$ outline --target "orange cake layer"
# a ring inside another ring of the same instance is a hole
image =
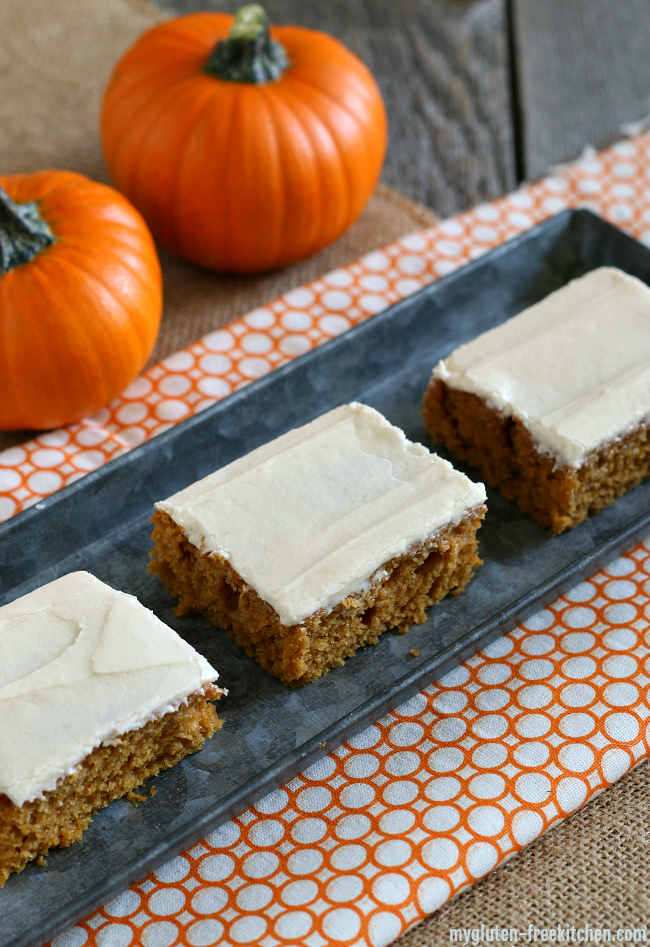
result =
[[[571,528],[609,505],[626,492],[650,477],[650,428],[646,422],[639,424],[635,429],[589,453],[578,467],[563,464],[550,454],[540,453],[530,433],[519,419],[500,413],[475,394],[447,386],[444,381],[433,377],[425,396],[423,410],[426,426],[434,441],[448,448],[455,456],[475,468],[491,486],[498,487],[506,498],[516,503],[520,509],[555,534]]]
[[[96,811],[141,785],[144,781],[176,763],[188,754],[197,750],[223,725],[210,701],[218,699],[224,692],[213,685],[206,685],[204,692],[191,695],[183,706],[94,750],[53,790],[45,792],[42,796],[18,806],[0,792],[0,888],[12,872],[19,872],[33,859],[44,855],[53,847],[66,847],[81,837]]]
[[[435,366],[423,406],[430,436],[480,471],[484,478],[554,534],[575,526],[650,476],[650,287],[640,279],[616,268],[604,266],[587,272],[515,315],[456,348]]]
[[[291,685],[301,685],[314,680],[352,655],[359,647],[376,642],[381,633],[393,627],[405,633],[410,625],[425,622],[427,609],[447,595],[461,592],[482,560],[478,558],[476,533],[486,509],[482,505],[472,510],[458,523],[444,527],[425,541],[419,543],[382,565],[382,577],[364,591],[348,596],[330,611],[321,609],[298,624],[288,625],[282,623],[276,611],[219,555],[203,553],[188,540],[184,532],[164,511],[158,510],[152,518],[154,547],[150,567],[179,599],[177,614],[201,613],[226,632],[270,674]]]
[[[85,571],[70,572],[0,607],[0,882],[55,846],[66,846],[81,836],[93,813],[195,750],[221,726],[211,702],[227,692],[215,686],[218,672],[194,649],[133,596],[114,589]]]

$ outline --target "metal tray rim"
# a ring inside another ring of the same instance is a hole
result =
[[[90,487],[112,473],[132,463],[154,444],[161,449],[170,441],[174,440],[180,430],[187,431],[201,424],[205,418],[222,411],[289,374],[298,362],[303,366],[318,360],[322,352],[335,350],[337,346],[348,345],[381,321],[390,321],[397,310],[412,305],[430,291],[432,286],[449,286],[482,265],[488,256],[493,259],[508,252],[519,244],[534,237],[537,232],[546,228],[550,222],[569,221],[579,217],[603,220],[588,209],[576,209],[568,208],[555,215],[550,215],[541,222],[493,248],[482,255],[465,263],[456,270],[439,278],[338,335],[247,384],[204,410],[185,419],[158,435],[128,450],[82,477],[84,487]],[[64,501],[78,489],[79,481],[75,481],[16,514],[0,524],[0,543],[4,536],[15,529],[22,529],[41,513]]]

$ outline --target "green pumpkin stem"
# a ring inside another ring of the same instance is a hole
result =
[[[270,37],[268,17],[260,4],[250,4],[239,9],[228,37],[220,41],[213,50],[204,69],[205,72],[226,81],[259,84],[277,80],[288,66],[288,60],[284,49],[279,43]]]
[[[19,265],[27,263],[40,252],[56,240],[46,222],[42,220],[36,202],[17,204],[0,185],[0,275],[4,275]]]

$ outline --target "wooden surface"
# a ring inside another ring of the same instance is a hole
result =
[[[503,0],[335,0],[265,0],[264,5],[272,22],[298,24],[328,32],[341,40],[367,64],[378,82],[387,107],[390,131],[389,148],[382,181],[445,217],[476,203],[497,197],[515,186],[505,6]],[[159,0],[159,4],[180,13],[200,9],[232,11],[242,5],[242,0]]]
[[[506,193],[521,179],[534,180],[556,163],[575,159],[587,144],[602,145],[616,138],[622,123],[640,120],[650,112],[650,0],[315,0],[267,0],[266,7],[274,22],[292,22],[327,31],[340,39],[365,61],[377,79],[388,108],[391,137],[382,181],[445,216]],[[244,0],[158,0],[159,4],[180,13],[198,9],[235,10]]]
[[[523,128],[523,152],[526,177],[533,179],[539,177],[553,164],[574,159],[587,144],[601,146],[619,137],[621,124],[641,119],[650,113],[650,0],[513,0],[515,43]]]

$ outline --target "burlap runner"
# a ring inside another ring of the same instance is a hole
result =
[[[568,927],[610,929],[615,942],[618,928],[643,928],[650,923],[650,889],[648,883],[648,848],[650,841],[650,761],[645,760],[639,767],[508,862],[482,879],[398,940],[395,947],[432,947],[452,942],[451,931],[498,927],[518,930],[520,943],[525,943],[529,924],[535,928]]]
[[[0,174],[30,171],[49,166],[74,169],[99,180],[107,180],[98,142],[97,117],[101,92],[114,62],[141,31],[167,15],[139,0],[2,0],[0,7]],[[399,947],[418,947],[449,942],[452,928],[509,927],[523,932],[529,924],[545,928],[557,923],[615,928],[645,924],[650,917],[650,897],[647,891],[647,850],[650,828],[650,786],[647,763],[502,868],[481,881],[401,939]],[[340,240],[317,255],[283,271],[254,278],[217,277],[164,255],[165,309],[162,331],[151,360],[158,360],[210,330],[296,286],[435,220],[433,213],[381,186],[360,221]],[[0,449],[25,438],[24,433],[0,436]]]

